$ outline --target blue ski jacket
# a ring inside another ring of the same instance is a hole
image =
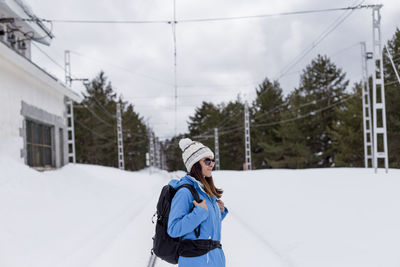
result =
[[[189,189],[183,188],[177,191],[172,201],[168,222],[168,233],[172,238],[182,237],[182,240],[188,239],[197,240],[194,231],[200,223],[200,234],[199,239],[211,239],[217,241],[221,241],[221,223],[228,212],[227,208],[221,212],[214,196],[211,199],[208,194],[200,187],[201,183],[196,180],[187,174],[179,180],[171,180],[169,185],[176,188],[184,184],[192,184],[197,191],[201,200],[205,200],[209,211],[197,205],[193,210],[193,197]],[[201,256],[195,257],[186,257],[180,256],[178,262],[178,267],[200,267],[204,266],[217,267],[225,267],[225,257],[222,248],[216,248]]]

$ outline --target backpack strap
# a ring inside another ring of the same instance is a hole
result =
[[[196,202],[201,202],[201,200],[197,191],[194,187],[195,186],[193,186],[189,184],[184,184],[180,186],[177,188],[177,192],[180,189],[184,187],[185,188],[189,189],[192,194],[194,198],[195,201],[196,199]]]
[[[182,188],[186,188],[190,190],[191,193],[194,198],[195,201],[199,203],[201,202],[201,200],[197,191],[192,185],[188,184],[184,184],[180,186],[175,190],[177,191]],[[200,225],[194,230],[197,239],[200,235]]]

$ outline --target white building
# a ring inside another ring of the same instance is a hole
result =
[[[67,143],[68,136],[67,127],[67,101],[71,100],[77,102],[81,102],[81,97],[63,84],[59,80],[48,73],[31,61],[31,42],[37,42],[42,44],[49,45],[53,35],[40,21],[35,21],[36,17],[27,5],[20,0],[0,0],[0,141],[0,157],[6,153],[8,155],[38,169],[44,169],[61,167],[68,162],[68,155],[70,148]],[[34,19],[30,21],[22,20],[27,18]]]

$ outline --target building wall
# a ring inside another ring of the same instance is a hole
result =
[[[1,94],[0,101],[0,143],[4,143],[3,147],[8,147],[7,154],[14,158],[26,163],[25,124],[25,117],[44,123],[54,125],[54,133],[53,137],[54,143],[55,166],[58,167],[65,164],[68,161],[66,139],[67,141],[66,116],[66,109],[63,94],[53,88],[47,83],[21,68],[5,57],[0,53],[0,90]],[[64,140],[64,164],[60,161],[59,150],[60,152],[59,135],[59,128],[63,128]],[[26,64],[32,64],[27,61]]]

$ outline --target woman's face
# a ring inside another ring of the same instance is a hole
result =
[[[211,157],[205,157],[199,161],[202,169],[202,175],[206,177],[211,177],[212,170],[214,166],[214,159]]]

